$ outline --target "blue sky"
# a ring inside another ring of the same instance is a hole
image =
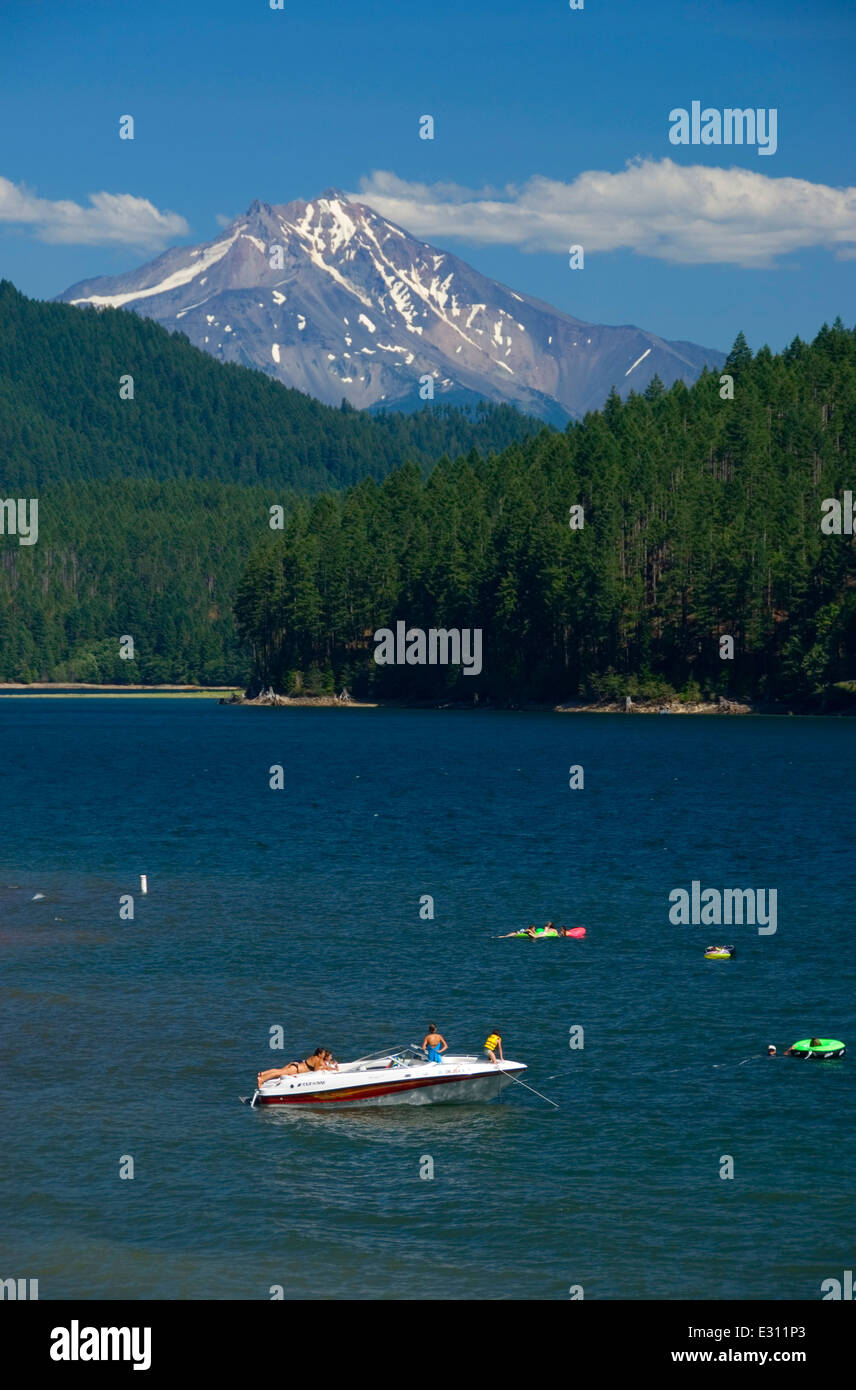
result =
[[[0,274],[34,297],[51,297],[79,279],[130,269],[172,243],[208,241],[255,198],[274,203],[315,195],[330,186],[358,192],[414,232],[460,256],[488,275],[587,320],[636,324],[666,337],[727,348],[741,327],[753,345],[783,346],[797,333],[811,337],[825,318],[856,322],[856,196],[854,170],[856,6],[843,0],[585,0],[582,12],[562,0],[359,0],[285,0],[284,11],[271,11],[268,0],[19,0],[0,11]],[[669,111],[697,100],[704,106],[777,108],[778,149],[765,158],[752,146],[676,146],[669,142]],[[143,246],[123,200],[144,199],[188,228]],[[98,194],[117,195],[110,236],[100,234],[105,212],[78,214]],[[585,270],[570,271],[565,243],[585,246]],[[418,118],[427,113],[436,119],[435,140],[418,139]],[[135,141],[119,141],[118,120],[134,115]]]

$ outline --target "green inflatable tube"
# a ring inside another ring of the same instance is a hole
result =
[[[535,938],[544,937],[559,937],[559,932],[554,929],[549,930],[541,929],[536,929],[534,934]],[[528,937],[532,939],[526,929],[513,933],[513,938],[519,938]]]
[[[830,1039],[818,1039],[813,1047],[810,1040],[803,1040],[792,1045],[790,1051],[792,1055],[824,1059],[841,1057],[845,1054],[846,1048],[843,1042]]]

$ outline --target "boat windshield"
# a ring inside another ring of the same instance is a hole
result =
[[[379,1062],[397,1061],[401,1063],[424,1060],[426,1055],[424,1050],[414,1044],[393,1048],[387,1048],[361,1057],[347,1065],[354,1066]]]

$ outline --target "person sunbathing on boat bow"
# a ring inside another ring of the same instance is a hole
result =
[[[281,1068],[274,1068],[258,1073],[257,1084],[259,1088],[267,1081],[285,1076],[291,1076],[308,1072],[315,1072],[323,1070],[339,1070],[337,1065],[328,1051],[319,1047],[311,1056],[305,1059],[292,1061]]]

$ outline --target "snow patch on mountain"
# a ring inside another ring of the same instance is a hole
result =
[[[651,352],[650,346],[646,351],[642,353],[625,373],[627,377]]]
[[[98,307],[109,307],[118,308],[134,301],[161,295],[187,284],[198,276],[200,269],[206,269],[224,258],[238,237],[237,232],[232,237],[204,250],[197,250],[193,255],[201,257],[197,264],[189,266],[172,274],[158,284],[144,289],[111,295],[93,295],[69,301],[76,305],[88,304]]]

